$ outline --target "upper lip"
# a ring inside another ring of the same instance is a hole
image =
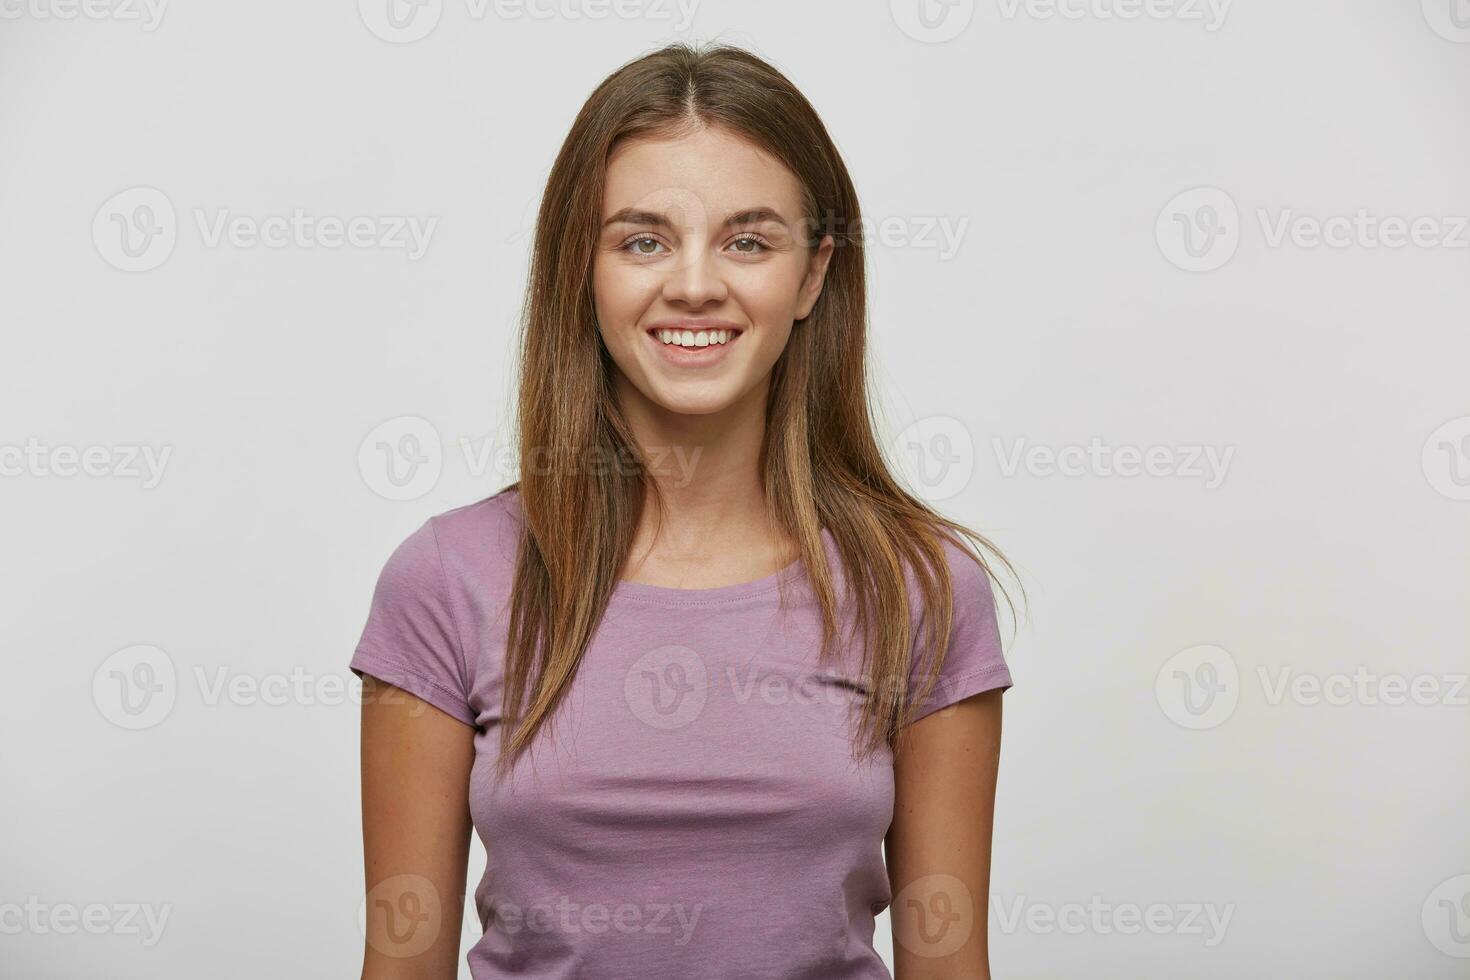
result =
[[[732,322],[715,318],[703,317],[682,317],[663,319],[652,323],[647,326],[647,331],[670,330],[689,330],[693,331],[721,329],[739,333],[743,328]]]

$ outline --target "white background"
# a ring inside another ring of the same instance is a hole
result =
[[[1220,11],[1195,0],[935,3],[864,3],[704,0],[687,26],[672,3],[628,0],[633,16],[591,17],[591,8],[433,2],[396,38],[380,0],[177,4],[74,8],[59,0],[0,1],[0,463],[0,631],[5,669],[0,775],[0,972],[13,977],[355,977],[361,883],[356,706],[340,691],[377,572],[392,547],[430,515],[489,494],[510,478],[464,455],[506,446],[513,336],[536,207],[548,167],[580,103],[616,66],[669,40],[723,40],[751,47],[785,71],[823,114],[875,226],[870,256],[873,342],[886,419],[919,489],[997,542],[1020,566],[1031,603],[1006,651],[1013,670],[997,807],[990,929],[997,978],[1465,977],[1470,958],[1470,710],[1465,705],[1470,496],[1469,233],[1470,8],[1462,0],[1236,3]],[[209,237],[220,217],[257,224],[300,210],[309,220],[368,218],[370,243],[326,248],[318,237],[271,248]],[[441,472],[397,493],[373,458],[377,440],[400,446],[407,416],[424,419]],[[112,685],[139,644],[161,692],[138,729]],[[149,221],[137,190],[173,235],[126,259],[117,220]],[[296,676],[339,688],[270,705],[247,688]],[[434,226],[421,256],[377,238],[397,215]],[[1153,474],[1119,475],[1119,448],[1159,448]],[[1129,907],[1163,906],[1172,926],[1124,932]],[[161,937],[122,920],[128,905],[168,911]],[[67,449],[99,448],[94,472],[66,476]],[[169,454],[156,481],[129,448]],[[1336,246],[1312,240],[1312,221],[1347,232]],[[99,935],[66,925],[95,903]],[[1050,452],[1082,463],[1065,473],[1045,465]],[[1389,240],[1418,218],[1419,244]],[[1395,699],[1395,682],[1436,694]],[[1205,450],[1229,461],[1212,478]]]

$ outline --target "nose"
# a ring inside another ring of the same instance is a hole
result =
[[[728,293],[715,257],[709,248],[702,248],[695,251],[685,251],[669,270],[663,285],[663,298],[670,303],[680,303],[695,307],[723,301]]]

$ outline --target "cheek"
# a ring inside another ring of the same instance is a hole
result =
[[[641,288],[638,279],[613,264],[600,262],[594,264],[592,288],[595,312],[604,341],[611,350],[627,344],[626,329],[629,324],[636,322],[646,302],[643,296],[647,289]]]
[[[797,305],[805,264],[797,255],[785,255],[778,260],[751,266],[731,277],[732,290],[739,295],[751,319],[766,326],[791,321]]]
[[[762,323],[756,334],[758,342],[752,353],[756,368],[766,372],[783,353],[791,337],[791,327],[783,322],[766,322]]]

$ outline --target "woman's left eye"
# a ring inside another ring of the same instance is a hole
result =
[[[765,241],[754,235],[745,235],[736,239],[731,245],[739,245],[743,244],[755,246],[757,248],[743,249],[736,249],[743,254],[754,255],[769,248]]]
[[[652,243],[656,246],[663,244],[651,236],[645,235],[631,237],[620,247],[628,251],[632,245],[631,250],[634,254],[648,256],[658,254],[657,251],[646,251],[639,247],[635,247],[643,243]]]

